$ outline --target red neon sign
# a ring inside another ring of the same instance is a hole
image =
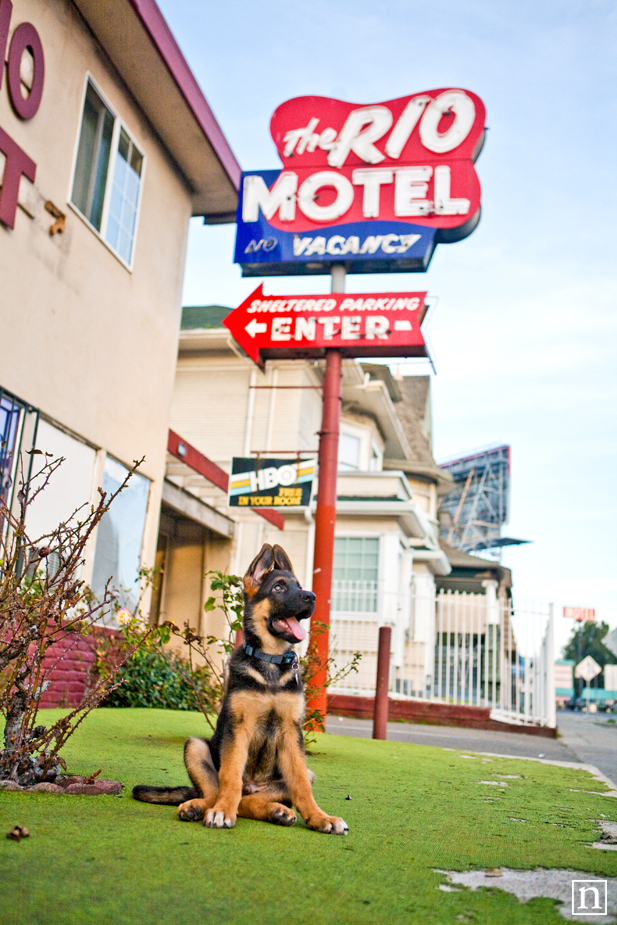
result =
[[[578,607],[564,606],[563,611],[563,617],[576,620],[579,622],[587,621],[591,622],[595,621],[595,609]]]
[[[31,23],[24,22],[17,26],[13,33],[9,50],[7,65],[7,81],[9,96],[16,115],[24,121],[32,119],[38,111],[42,98],[45,70],[42,44],[37,31]],[[10,228],[14,228],[19,192],[19,187],[22,175],[34,183],[36,172],[36,165],[6,131],[0,127],[0,150],[6,157],[0,193],[0,221]],[[11,0],[0,0],[0,63],[5,60],[12,9]],[[27,49],[32,56],[33,62],[32,86],[27,97],[22,94],[20,73],[22,58]],[[2,85],[3,70],[0,65],[0,88]]]
[[[427,356],[425,343],[420,327],[426,313],[425,292],[395,292],[374,294],[332,294],[325,296],[265,296],[261,284],[244,302],[224,319],[223,323],[249,356],[261,366],[267,358],[294,358],[323,356],[325,349],[334,348],[349,357]]]
[[[245,177],[242,220],[246,222],[256,221],[260,211],[274,228],[287,231],[306,232],[334,224],[360,222],[375,219],[430,226],[445,230],[456,229],[471,222],[479,214],[481,189],[474,165],[484,142],[485,107],[479,96],[468,91],[452,88],[425,92],[374,105],[362,106],[329,98],[310,96],[292,99],[279,106],[271,118],[271,134],[285,167],[269,190],[260,176]]]

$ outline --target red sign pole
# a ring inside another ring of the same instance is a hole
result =
[[[329,632],[336,511],[339,429],[342,400],[342,356],[340,350],[328,349],[326,353],[326,364],[323,385],[323,405],[319,447],[319,477],[315,524],[313,590],[316,596],[315,610],[311,621],[310,644],[321,666],[311,681],[311,685],[321,689],[309,701],[308,710],[318,710],[325,719],[327,712],[327,662],[329,654]],[[332,267],[332,292],[345,292],[345,268],[339,265]],[[317,623],[325,624],[327,628],[319,627]]]

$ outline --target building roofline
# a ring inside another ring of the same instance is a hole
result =
[[[235,221],[241,170],[234,154],[199,85],[155,0],[72,0],[91,33],[109,58],[114,68],[140,108],[186,182],[191,194],[193,216],[203,216],[205,222],[215,224]]]
[[[152,43],[179,89],[236,190],[239,190],[241,169],[231,148],[178,44],[169,26],[155,0],[128,0],[149,36]]]
[[[492,571],[496,573],[500,582],[509,590],[512,586],[512,573],[510,569],[497,562],[485,559],[479,556],[475,556],[457,547],[453,547],[446,542],[440,539],[439,544],[447,557],[453,569],[466,569],[478,571]]]
[[[400,469],[408,474],[433,483],[437,486],[438,496],[448,492],[452,489],[454,482],[453,478],[445,471],[441,469],[437,465],[433,465],[406,460],[384,458],[383,464],[385,469]]]
[[[359,361],[350,359],[344,362],[342,390],[343,406],[343,416],[346,412],[353,414],[355,410],[372,415],[384,438],[386,455],[396,458],[411,459],[411,451],[408,441],[389,394],[386,383],[381,379],[370,379],[362,368]]]

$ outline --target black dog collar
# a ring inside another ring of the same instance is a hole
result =
[[[270,655],[249,645],[244,642],[243,647],[247,655],[252,656],[263,661],[275,664],[291,665],[295,669],[299,668],[298,656],[293,650],[281,655]]]

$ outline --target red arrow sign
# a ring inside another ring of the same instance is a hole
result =
[[[222,321],[238,343],[255,362],[262,366],[266,359],[320,357],[328,347],[339,350],[347,357],[428,357],[420,326],[426,313],[426,292],[404,292],[349,294],[332,294],[325,296],[264,296],[262,284],[237,308]]]

